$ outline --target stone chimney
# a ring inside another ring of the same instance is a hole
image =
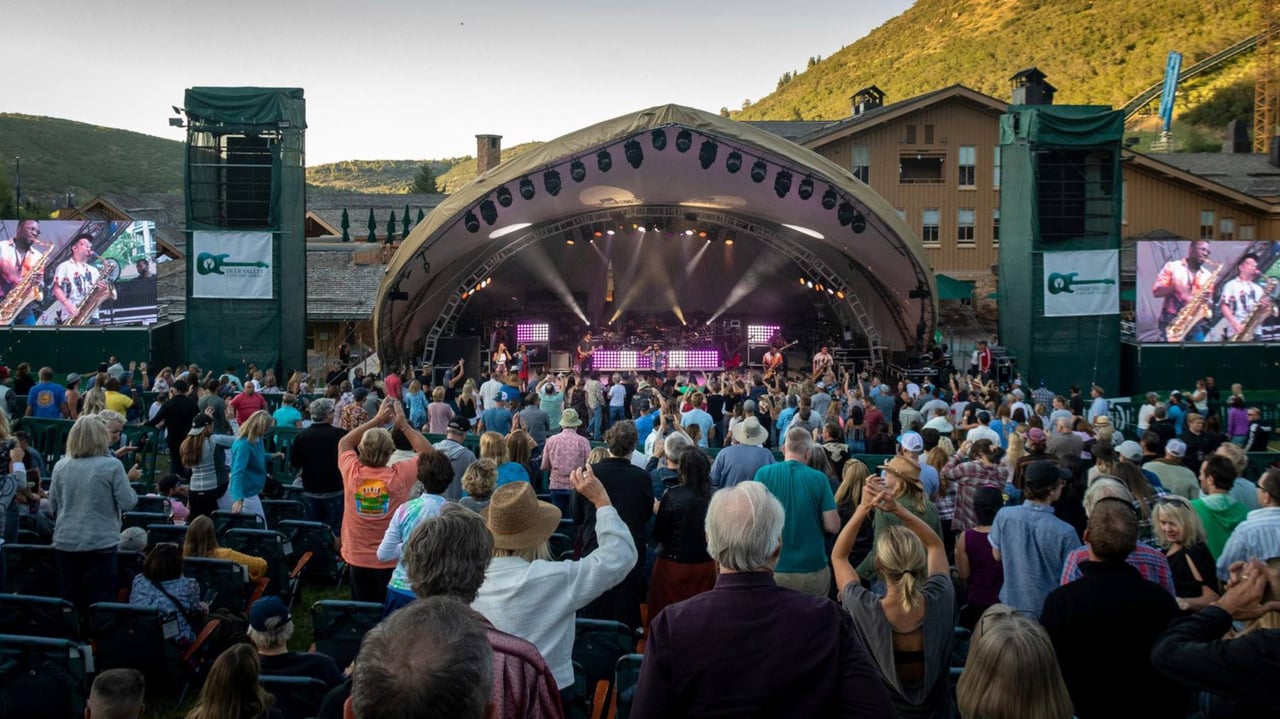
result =
[[[885,95],[884,91],[873,85],[857,91],[852,97],[852,113],[854,117],[859,116],[870,110],[883,106]]]
[[[1045,74],[1035,67],[1021,70],[1010,78],[1012,84],[1011,105],[1051,105],[1057,89],[1047,82]]]
[[[501,163],[501,143],[502,135],[476,134],[477,144],[477,175],[481,175]]]
[[[1252,146],[1251,129],[1247,120],[1233,119],[1227,125],[1221,152],[1229,154],[1252,153]]]

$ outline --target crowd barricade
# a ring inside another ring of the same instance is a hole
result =
[[[17,428],[26,432],[30,439],[30,446],[34,447],[41,455],[45,459],[45,463],[51,473],[53,465],[64,455],[68,435],[74,423],[72,420],[58,419],[49,419],[30,417],[22,417],[18,423]]]

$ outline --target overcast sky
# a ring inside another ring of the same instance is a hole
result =
[[[178,139],[184,134],[167,126],[171,105],[181,105],[185,88],[193,86],[296,86],[305,89],[308,108],[307,165],[347,159],[425,159],[475,154],[475,133],[501,134],[505,146],[552,138],[593,123],[655,105],[676,102],[713,112],[767,95],[785,71],[803,70],[810,55],[828,56],[909,7],[911,0],[861,0],[798,6],[776,0],[535,1],[475,0],[468,2],[297,0],[128,0],[116,3],[96,0],[20,1],[6,3],[3,49],[8,61],[0,85],[0,111],[59,117]]]

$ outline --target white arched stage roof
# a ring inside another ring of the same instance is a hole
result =
[[[824,285],[819,294],[841,324],[871,346],[893,351],[919,345],[932,334],[936,313],[936,284],[919,240],[888,203],[842,168],[804,147],[751,126],[683,106],[665,105],[609,120],[558,138],[495,167],[449,197],[412,231],[389,265],[380,289],[374,317],[379,354],[385,361],[402,362],[433,354],[436,340],[453,333],[453,324],[481,285],[528,248],[541,245],[557,277],[553,282],[572,293],[601,282],[606,253],[621,285],[628,281],[624,257],[632,262],[690,253],[670,245],[681,241],[685,227],[707,232],[721,246],[725,237],[736,238],[735,246],[698,254],[695,271],[671,281],[662,299],[684,304],[682,311],[708,314],[721,309],[757,256],[771,255],[770,275],[736,302],[733,312],[779,313],[776,303],[796,303],[798,292],[816,293],[804,281]],[[623,227],[605,252],[587,242],[593,229]],[[620,243],[637,241],[632,227],[665,227],[668,244],[654,231],[633,253]],[[558,173],[561,190],[553,196],[548,190],[545,174]],[[526,270],[521,276],[530,284],[551,280]],[[612,164],[605,172],[599,165],[603,150]],[[572,171],[578,161],[585,176],[576,182]],[[738,171],[731,171],[730,155],[741,157]],[[654,300],[651,287],[641,294],[643,300]],[[655,135],[666,142],[661,150],[655,148]]]

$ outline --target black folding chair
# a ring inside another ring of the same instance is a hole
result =
[[[316,650],[331,657],[339,667],[348,667],[358,654],[360,643],[366,633],[380,622],[382,617],[382,605],[377,603],[330,600],[323,600],[313,604],[310,611]]]
[[[4,544],[2,548],[7,586],[6,591],[18,594],[51,597],[61,597],[60,580],[53,547],[49,545]]]
[[[284,719],[306,719],[316,716],[329,688],[324,682],[314,677],[259,675],[259,684],[276,699],[275,706],[281,713]]]
[[[168,613],[160,608],[118,603],[96,603],[89,608],[90,636],[93,640],[95,665],[98,672],[114,668],[134,668],[151,679],[160,681],[170,686],[176,683],[182,686],[178,703],[182,702],[188,688],[212,658],[204,656],[204,646],[207,639],[221,622],[213,618],[206,623],[190,646],[180,650],[176,643],[165,637],[164,624]]]
[[[336,546],[334,534],[331,528],[325,523],[287,519],[281,521],[278,529],[287,539],[293,551],[291,559],[295,561],[304,553],[309,552],[313,555],[307,566],[307,574],[331,580],[339,579],[344,572],[346,567]]]
[[[90,686],[88,678],[95,666],[91,646],[71,640],[9,635],[0,635],[0,716],[27,719],[62,719],[83,716]]]
[[[267,527],[264,518],[258,515],[250,513],[235,513],[223,510],[216,510],[210,515],[215,527],[215,531],[219,538],[224,537],[231,529],[265,530]]]
[[[122,514],[122,530],[134,527],[139,527],[145,529],[151,525],[165,525],[172,524],[172,519],[170,515],[164,513],[133,511],[129,511]]]
[[[164,542],[176,543],[180,548],[184,545],[188,527],[187,525],[153,524],[146,527],[148,535],[147,548],[149,552],[157,544]]]
[[[283,534],[272,530],[231,529],[226,534],[224,543],[226,547],[248,555],[263,558],[268,563],[266,593],[279,596],[287,605],[291,606],[302,574],[312,557],[311,552],[303,552],[295,562],[291,562],[292,547],[288,546],[287,539]]]
[[[141,495],[137,497],[137,502],[131,512],[143,512],[161,514],[168,516],[172,516],[172,508],[170,500],[166,497],[155,495]]]
[[[231,609],[237,611],[247,611],[252,585],[246,567],[234,561],[208,558],[186,558],[183,564],[184,576],[194,578],[200,584],[202,597],[206,598],[211,611],[222,609]],[[212,599],[208,598],[212,593]]]
[[[301,502],[287,499],[271,500],[265,498],[262,502],[268,528],[279,531],[281,522],[287,520],[301,520],[304,515],[304,508]]]
[[[57,639],[80,640],[79,618],[73,605],[65,600],[51,597],[0,594],[0,634],[43,637]]]
[[[141,552],[122,550],[118,550],[116,555],[117,561],[117,599],[122,602],[127,602],[132,586],[135,577],[142,573],[145,557]]]
[[[634,635],[625,623],[607,620],[584,619],[580,618],[575,620],[575,638],[572,654],[573,661],[581,664],[585,672],[588,690],[595,696],[594,704],[607,699],[613,694],[613,686],[616,665],[620,658],[635,651]]]

